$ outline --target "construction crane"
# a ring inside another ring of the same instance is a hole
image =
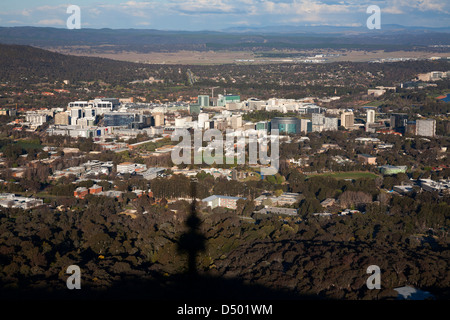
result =
[[[219,88],[217,85],[216,87],[212,87],[210,88],[211,90],[211,98],[215,97],[214,96],[214,89]]]

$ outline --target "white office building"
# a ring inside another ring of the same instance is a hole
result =
[[[432,119],[428,119],[426,120],[416,120],[416,135],[422,136],[433,137],[435,136],[436,128],[436,120]]]

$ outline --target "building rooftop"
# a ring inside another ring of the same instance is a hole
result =
[[[375,158],[377,157],[369,154],[358,154],[358,156],[361,156],[367,158]]]
[[[257,212],[257,213],[268,214],[274,214],[289,215],[293,216],[297,215],[297,209],[286,208],[272,207],[266,207],[258,211]]]
[[[213,195],[203,199],[201,200],[204,202],[212,201],[218,198],[225,199],[239,200],[240,199],[245,199],[247,198],[235,197],[231,196],[217,195]]]

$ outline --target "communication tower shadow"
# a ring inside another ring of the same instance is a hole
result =
[[[177,248],[179,253],[186,254],[188,255],[188,265],[187,274],[194,277],[198,276],[197,263],[197,257],[199,253],[205,251],[206,247],[206,238],[200,231],[201,220],[197,215],[196,209],[197,179],[191,179],[191,185],[190,183],[192,201],[190,207],[190,213],[186,221],[186,225],[188,229],[185,233],[181,235],[177,243],[178,247]]]

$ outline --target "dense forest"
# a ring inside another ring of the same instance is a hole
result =
[[[90,58],[65,55],[27,46],[13,45],[2,45],[0,47],[0,78],[2,82],[25,83],[41,83],[67,80],[74,81],[94,81],[100,79],[113,83],[117,83],[119,78],[122,81],[131,81],[140,76],[145,78],[146,74],[142,69],[144,65],[100,58]]]
[[[236,213],[222,208],[199,216],[199,232],[204,240],[204,250],[198,254],[197,267],[200,274],[229,278],[237,277],[246,281],[275,289],[289,290],[300,295],[310,295],[324,298],[367,299],[394,297],[393,288],[409,284],[431,292],[438,298],[449,299],[448,258],[448,232],[444,228],[449,222],[449,198],[437,199],[433,194],[423,194],[414,199],[395,197],[388,200],[389,209],[383,204],[371,204],[364,215],[323,218],[305,216],[303,220],[255,215],[249,220],[240,218]],[[146,198],[139,198],[139,204],[148,212],[135,218],[121,214],[116,200],[100,197],[90,197],[86,200],[66,199],[57,211],[42,207],[26,211],[15,209],[2,209],[0,213],[0,250],[2,294],[19,294],[38,289],[64,291],[67,265],[79,265],[83,273],[83,285],[86,290],[107,290],[128,277],[138,277],[144,281],[165,274],[167,279],[187,271],[187,256],[180,251],[180,239],[189,230],[183,222],[191,209],[189,203],[180,201],[167,207],[164,203],[156,205]],[[379,265],[382,271],[382,290],[368,290],[364,283],[367,278],[365,270],[371,264]],[[197,212],[205,210],[198,207]]]

